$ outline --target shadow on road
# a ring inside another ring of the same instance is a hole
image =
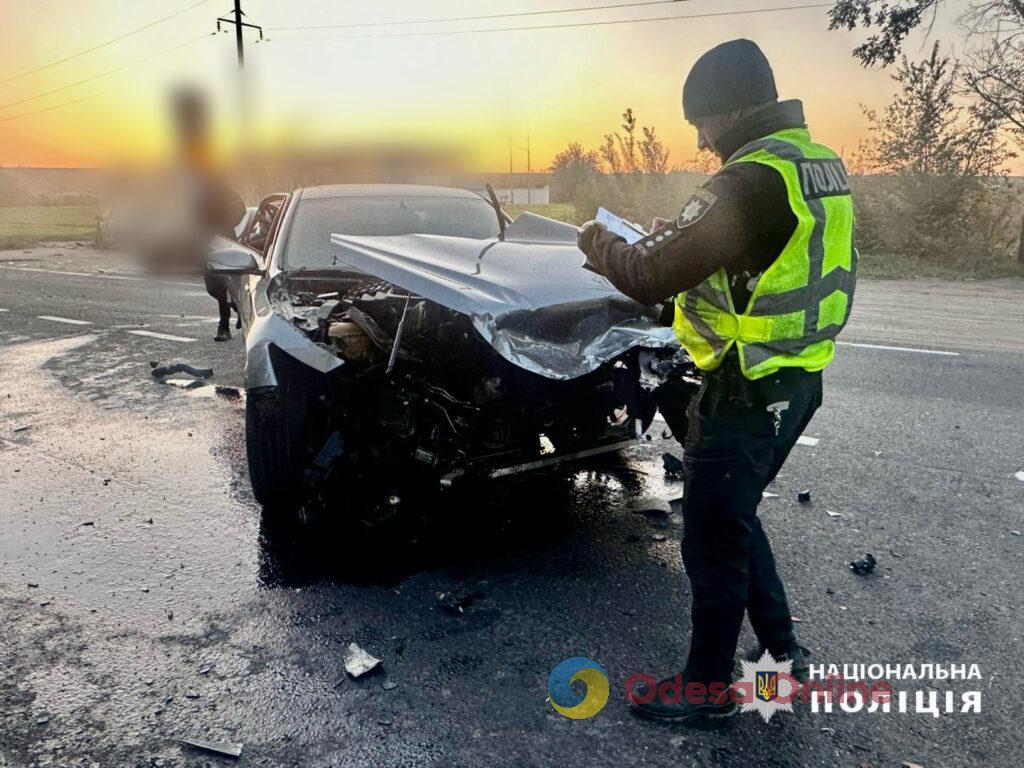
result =
[[[279,525],[264,519],[261,525],[260,579],[266,587],[295,587],[322,580],[351,584],[392,585],[419,571],[446,569],[474,574],[520,568],[545,557],[558,557],[593,531],[591,519],[606,518],[609,512],[622,504],[623,497],[637,493],[641,485],[636,475],[620,465],[615,462],[509,480],[475,484],[443,493],[421,491],[392,519],[371,527],[356,519],[332,519],[331,500],[325,500],[316,522]]]

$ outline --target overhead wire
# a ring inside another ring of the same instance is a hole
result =
[[[0,79],[0,84],[4,84],[42,71],[98,50],[181,15],[209,1],[210,0],[197,0],[199,1],[168,15],[160,18],[91,47],[5,79]]]
[[[540,25],[512,27],[493,27],[462,30],[436,30],[374,34],[346,35],[319,37],[318,40],[339,40],[445,36],[490,33],[532,31],[605,26],[653,22],[667,22],[681,20],[732,16],[833,7],[832,2],[810,4],[779,6],[767,8],[737,9],[729,11],[718,11],[701,13],[639,18],[573,22],[562,24]]]
[[[0,110],[2,110],[70,89],[149,61],[217,34],[213,32],[209,32],[150,55],[72,83],[1,105]]]
[[[585,12],[599,10],[630,8],[686,2],[691,0],[643,0],[636,2],[616,3],[559,9],[547,9],[541,10],[455,17],[443,17],[424,19],[410,19],[394,21],[357,22],[331,25],[315,25],[272,27],[267,27],[265,31],[286,31],[339,29],[440,23],[484,20],[557,14]]]

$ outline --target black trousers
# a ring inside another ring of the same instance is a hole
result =
[[[228,329],[230,325],[231,315],[231,306],[228,293],[226,279],[222,276],[216,275],[204,274],[204,280],[206,289],[209,295],[218,301],[219,320],[219,329]]]
[[[783,649],[795,640],[791,614],[770,546],[756,511],[764,489],[776,475],[822,400],[821,374],[790,368],[753,382],[741,375],[735,353],[731,351],[717,371],[706,372],[698,394],[687,396],[682,384],[669,384],[661,389],[661,410],[676,437],[684,443],[684,484],[682,557],[692,590],[692,636],[685,674],[688,682],[731,682],[739,630],[746,612],[759,641],[770,649]]]

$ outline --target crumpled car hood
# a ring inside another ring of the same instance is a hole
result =
[[[633,347],[664,348],[677,345],[671,330],[657,324],[658,309],[641,305],[618,292],[605,278],[581,267],[585,258],[576,245],[576,227],[525,212],[507,227],[504,240],[483,240],[423,234],[380,237],[332,235],[338,261],[470,317],[475,328],[505,359],[525,369],[552,379],[572,379],[590,372]]]

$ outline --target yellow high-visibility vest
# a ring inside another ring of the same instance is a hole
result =
[[[711,370],[719,366],[727,351],[735,344],[743,374],[749,379],[759,379],[785,367],[801,367],[809,371],[823,370],[834,358],[834,339],[848,320],[854,292],[857,255],[852,243],[854,217],[847,176],[842,160],[828,148],[811,142],[807,129],[786,129],[749,143],[729,158],[725,165],[754,162],[771,167],[783,177],[797,225],[782,253],[758,279],[743,313],[735,309],[726,273],[722,268],[698,286],[676,296],[674,333],[700,369]]]

